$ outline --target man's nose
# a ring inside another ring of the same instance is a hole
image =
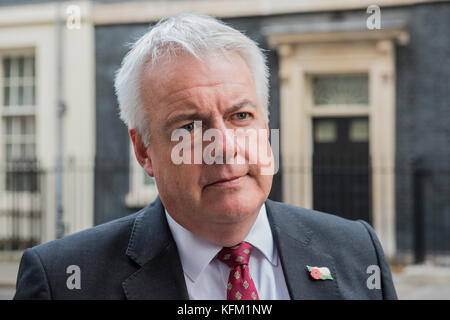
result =
[[[214,138],[214,147],[212,153],[210,154],[213,158],[207,163],[224,164],[228,164],[233,163],[237,155],[238,150],[234,130],[227,128],[223,122],[221,123],[217,123],[208,131]],[[205,140],[209,140],[210,136],[211,135],[207,134],[208,138]],[[207,142],[208,145],[211,142]]]
[[[233,129],[224,128],[221,132],[222,136],[222,150],[225,163],[232,163],[232,161],[236,158],[238,150],[238,146],[237,146],[235,133]]]

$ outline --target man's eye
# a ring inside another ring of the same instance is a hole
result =
[[[236,116],[238,120],[245,120],[249,115],[249,113],[247,112],[241,112],[234,115]]]
[[[186,131],[190,131],[194,130],[194,122],[190,122],[192,123],[189,123],[181,127],[183,129],[188,130]]]

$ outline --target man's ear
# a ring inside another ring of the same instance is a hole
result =
[[[130,137],[133,144],[134,150],[135,155],[138,162],[151,177],[154,177],[154,173],[152,165],[151,159],[147,152],[148,148],[145,147],[141,137],[139,133],[134,129],[130,129],[129,132]]]

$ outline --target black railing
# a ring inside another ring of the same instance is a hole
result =
[[[422,159],[416,159],[413,164],[413,177],[412,181],[413,199],[413,235],[414,263],[422,263],[429,259],[437,259],[450,256],[450,175],[449,162],[440,161],[440,163],[431,165]]]
[[[17,162],[7,163],[4,167],[0,168],[0,182],[1,186],[0,201],[0,250],[21,250],[39,244],[42,238],[42,218],[43,204],[41,191],[42,187],[41,183],[42,173],[36,161],[15,161]]]

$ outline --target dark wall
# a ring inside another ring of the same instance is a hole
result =
[[[398,249],[403,250],[413,249],[414,211],[413,179],[414,169],[413,162],[417,159],[421,159],[421,165],[427,172],[424,195],[427,231],[427,242],[429,247],[439,239],[443,240],[448,239],[450,204],[449,200],[450,122],[450,3],[437,3],[433,4],[418,5],[411,8],[409,23],[410,43],[406,46],[397,46],[396,51],[397,84],[396,101],[397,106],[396,119],[396,200]]]
[[[133,213],[135,209],[126,208],[125,197],[129,189],[129,139],[126,126],[119,118],[119,109],[114,90],[114,76],[121,63],[123,57],[128,51],[127,45],[135,40],[141,35],[145,33],[148,27],[141,25],[132,26],[100,26],[95,28],[96,98],[96,149],[95,172],[95,225]]]

